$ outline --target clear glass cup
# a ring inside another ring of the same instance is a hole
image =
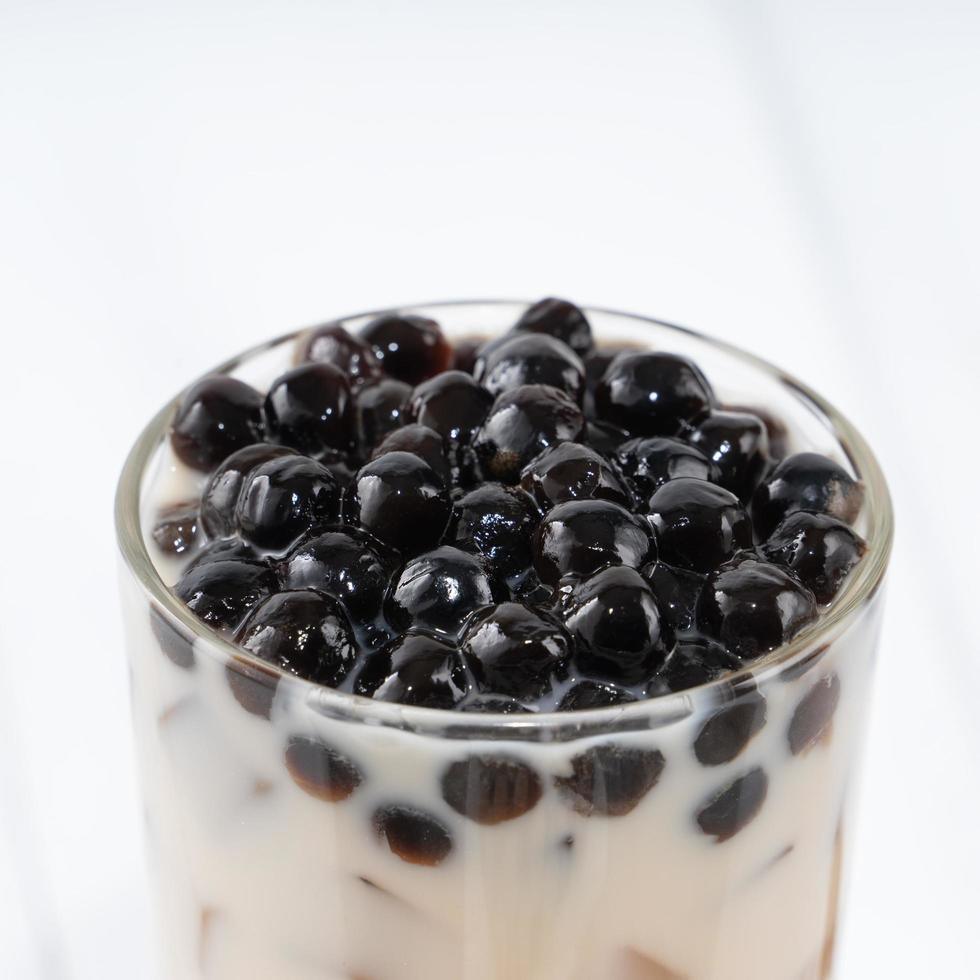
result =
[[[199,623],[168,591],[177,571],[148,550],[153,496],[163,497],[180,483],[164,442],[176,399],[149,422],[125,464],[116,499],[123,603],[146,818],[167,977],[299,980],[794,980],[832,976],[835,932],[851,836],[851,812],[892,534],[892,514],[886,485],[870,449],[852,425],[813,391],[757,357],[684,329],[612,311],[589,310],[597,342],[669,349],[696,359],[724,402],[761,408],[788,424],[790,450],[815,449],[842,461],[866,486],[858,527],[869,547],[828,612],[789,645],[736,674],[689,691],[613,708],[521,716],[453,713],[375,702],[278,674]],[[515,322],[526,303],[466,302],[405,308],[437,319],[451,338],[497,334]],[[298,332],[248,352],[217,369],[263,387],[295,358]],[[342,320],[355,329],[376,313]]]

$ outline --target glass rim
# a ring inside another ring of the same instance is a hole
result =
[[[141,491],[146,467],[166,435],[179,399],[194,380],[164,405],[144,427],[126,457],[117,486],[114,511],[117,542],[124,561],[148,599],[179,623],[195,639],[205,641],[211,655],[217,653],[265,676],[297,685],[314,711],[333,718],[441,735],[451,726],[456,737],[491,738],[554,740],[629,728],[657,729],[691,714],[696,700],[715,700],[749,682],[758,685],[800,664],[835,639],[880,588],[888,564],[895,532],[891,497],[881,467],[866,440],[847,418],[812,388],[768,361],[737,346],[686,327],[625,311],[593,306],[583,312],[620,317],[696,339],[767,375],[818,416],[864,485],[864,510],[867,516],[866,552],[829,608],[788,643],[733,672],[696,687],[616,706],[522,714],[463,712],[390,703],[332,689],[286,673],[251,654],[196,618],[164,584],[147,550],[140,520]],[[484,306],[528,306],[529,300],[452,300],[408,304],[346,315],[323,322],[334,323],[420,309]],[[299,328],[253,346],[200,375],[227,374],[246,361],[302,335],[319,324]]]

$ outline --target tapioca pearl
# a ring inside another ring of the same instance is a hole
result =
[[[562,711],[582,710],[620,705],[636,701],[636,696],[627,690],[612,684],[586,679],[575,684],[565,693],[560,702],[557,710]]]
[[[448,829],[438,818],[423,810],[409,806],[396,804],[378,808],[373,815],[374,832],[393,854],[408,863],[431,867],[441,864],[451,853],[453,846],[452,838]]]
[[[657,783],[665,766],[664,755],[658,750],[622,747],[612,744],[602,744],[591,748],[573,757],[571,761],[572,772],[570,776],[555,777],[555,786],[565,802],[581,815],[623,816],[631,812]]]
[[[371,347],[385,374],[412,385],[417,385],[429,378],[446,370],[452,361],[453,350],[437,323],[431,319],[415,315],[385,314],[372,320],[361,329],[360,335]]]
[[[803,452],[783,459],[766,477],[756,490],[751,501],[750,509],[755,531],[759,538],[767,537],[787,515],[802,511],[829,515],[851,525],[860,512],[864,494],[863,482],[855,479],[838,463],[817,453]]]
[[[340,802],[350,797],[364,779],[357,765],[349,758],[318,739],[304,736],[291,736],[288,741],[285,753],[285,764],[290,775],[298,787],[311,796],[329,802]]]
[[[705,835],[713,836],[720,843],[728,840],[747,826],[757,815],[761,809],[768,793],[769,779],[762,767],[756,767],[723,787],[714,794],[700,807],[695,816],[697,824]]]
[[[225,664],[225,677],[230,690],[238,703],[249,713],[265,719],[270,717],[280,678],[279,674],[270,668],[264,668],[236,658]]]
[[[683,357],[662,352],[625,352],[618,355],[610,364],[595,390],[595,405],[598,417],[626,429],[634,436],[674,436],[684,423],[694,423],[707,415],[714,402],[711,387],[696,364]]]
[[[193,649],[193,638],[179,629],[154,606],[150,606],[150,623],[152,631],[161,650],[173,664],[183,669],[191,669],[195,663],[195,657]]]
[[[350,381],[352,385],[372,382],[382,376],[381,367],[370,345],[360,338],[352,335],[341,325],[336,323],[320,326],[306,336],[299,353],[299,361],[326,362],[339,368]]]
[[[512,328],[515,333],[528,332],[547,335],[553,337],[567,345],[582,358],[592,351],[594,345],[590,323],[582,310],[571,302],[553,297],[548,297],[531,305]]]
[[[173,505],[160,513],[152,532],[154,543],[161,552],[168,555],[177,556],[183,555],[192,549],[199,540],[199,520],[197,504],[185,502]]]
[[[230,630],[237,627],[252,607],[278,589],[278,582],[275,574],[266,562],[260,561],[222,559],[189,566],[175,586],[174,593],[196,617],[216,629]]]
[[[522,385],[548,385],[563,391],[574,401],[581,404],[585,389],[584,368],[581,360],[566,344],[546,334],[516,333],[502,338],[487,345],[480,351],[474,369],[474,379],[495,397]]]
[[[511,757],[484,755],[453,762],[445,770],[441,778],[441,789],[444,800],[458,813],[483,825],[493,825],[518,818],[533,809],[542,796],[542,785],[538,774],[529,766]]]
[[[798,755],[808,749],[822,738],[830,725],[838,704],[840,695],[840,682],[836,674],[830,674],[817,681],[797,705],[788,730],[788,740],[792,755]]]
[[[187,389],[179,401],[170,432],[171,445],[176,455],[189,467],[208,473],[233,452],[248,445],[262,441],[264,433],[264,422],[262,412],[262,396],[257,391],[241,381],[228,376],[212,375],[202,379]]]
[[[703,724],[694,742],[694,751],[699,763],[708,766],[714,766],[726,763],[737,757],[765,724],[767,712],[766,700],[760,692],[754,691],[745,694],[734,702],[717,710]]]

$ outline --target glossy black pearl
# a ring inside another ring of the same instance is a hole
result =
[[[741,661],[721,643],[708,637],[692,634],[686,634],[679,637],[675,648],[648,690],[646,695],[655,696],[659,694],[687,690],[710,682],[741,667]]]
[[[650,519],[657,531],[660,558],[670,564],[697,572],[707,573],[729,559],[738,551],[752,546],[752,526],[737,498],[724,488],[698,479],[683,477],[667,482],[649,500]]]
[[[301,349],[300,360],[332,364],[340,370],[352,385],[376,381],[382,377],[381,366],[370,344],[351,334],[340,324],[327,324],[311,331]]]
[[[412,391],[411,386],[392,378],[384,378],[379,381],[364,385],[354,391],[354,410],[356,441],[362,453],[369,453],[371,449],[383,440],[386,435],[403,424],[403,412]]]
[[[628,440],[619,446],[614,457],[621,471],[634,488],[638,499],[645,501],[662,486],[673,479],[688,477],[717,483],[718,472],[716,468],[700,450],[678,439],[667,437],[649,437]]]
[[[613,360],[595,391],[595,404],[598,417],[626,429],[635,436],[654,435],[675,435],[685,423],[692,423],[707,414],[714,401],[712,390],[699,368],[686,358],[666,353],[641,353],[623,352]]]
[[[356,692],[379,700],[429,708],[454,709],[476,690],[470,659],[452,643],[428,634],[409,632],[397,638],[385,647],[369,655],[355,682]]]
[[[790,441],[787,427],[783,420],[775,416],[770,412],[757,406],[753,407],[724,405],[724,410],[730,412],[753,415],[762,421],[766,429],[769,446],[770,457],[776,461],[789,455],[789,445]]]
[[[496,399],[488,417],[475,436],[474,447],[483,472],[488,478],[511,484],[517,483],[523,468],[542,451],[560,442],[577,441],[584,433],[585,419],[579,406],[563,392],[546,385],[527,385],[502,394]]]
[[[155,544],[162,553],[172,556],[184,555],[194,548],[199,540],[199,527],[200,523],[197,504],[176,504],[160,513],[151,533]]]
[[[468,374],[458,371],[448,371],[425,382],[415,388],[409,400],[406,414],[409,420],[422,424],[437,432],[452,445],[468,444],[476,431],[485,419],[495,398]]]
[[[344,497],[344,512],[348,522],[359,525],[396,550],[413,554],[435,545],[441,538],[449,518],[451,506],[444,483],[428,464],[417,455],[406,452],[389,452],[363,465]]]
[[[854,522],[860,510],[863,499],[863,484],[856,480],[838,463],[820,454],[806,452],[796,454],[781,461],[759,486],[752,499],[751,512],[757,533],[763,538],[768,537],[783,518],[798,511],[824,513],[850,524]]]
[[[538,523],[540,515],[532,500],[523,490],[494,483],[489,483],[478,486],[454,501],[452,516],[445,537],[446,542],[465,549],[473,549],[483,556],[500,580],[506,580],[510,588],[519,590],[520,585],[528,576],[532,563],[531,539]]]
[[[704,575],[684,569],[672,566],[663,561],[657,561],[653,566],[643,571],[653,590],[664,622],[676,633],[693,628],[696,602],[704,582]]]
[[[408,561],[395,577],[385,605],[388,620],[396,629],[405,630],[411,627],[423,631],[441,634],[454,638],[462,631],[466,618],[475,610],[499,599],[500,592],[481,556],[450,546],[442,546]]]
[[[258,443],[238,450],[230,455],[214,470],[202,494],[200,516],[202,526],[209,537],[216,538],[228,537],[236,531],[235,511],[243,484],[248,475],[258,466],[272,460],[295,455],[294,451],[288,448],[267,443]]]
[[[389,452],[409,452],[425,461],[439,477],[447,487],[450,483],[451,471],[449,460],[447,456],[443,437],[431,428],[420,424],[409,424],[390,432],[372,452],[372,459],[376,459]]]
[[[252,387],[237,379],[222,375],[215,375],[204,378],[193,385],[181,396],[170,433],[171,444],[176,455],[187,465],[197,470],[208,472],[235,451],[250,444],[262,441],[264,434],[264,423],[262,410],[262,396]]]
[[[480,664],[483,691],[530,701],[545,695],[566,672],[572,653],[571,640],[561,625],[547,614],[515,602],[505,602],[474,613],[461,640],[461,648]]]
[[[335,477],[325,466],[306,456],[292,455],[264,462],[253,469],[245,479],[236,507],[235,516],[236,527],[243,539],[258,548],[279,551],[289,547],[314,526],[335,521],[339,511],[340,489]]]
[[[701,632],[723,643],[728,650],[744,660],[752,660],[786,643],[818,615],[814,594],[782,567],[753,557],[743,557],[726,564],[709,576],[698,599],[696,610],[696,623]]]
[[[601,500],[583,500],[558,504],[543,518],[534,536],[533,550],[535,567],[542,581],[553,586],[565,575],[586,576],[608,565],[626,565],[637,568],[656,557],[655,545],[649,524],[644,518],[633,514],[618,504]]]
[[[576,499],[603,499],[629,507],[630,498],[619,476],[608,460],[593,449],[578,443],[563,443],[546,450],[527,465],[521,473],[521,487],[531,495],[542,509],[546,510],[557,504]]]
[[[764,423],[759,417],[752,414],[728,411],[714,411],[708,418],[699,423],[689,435],[689,441],[710,459],[717,469],[717,482],[743,500],[748,500],[763,477],[770,464],[768,432]]]
[[[760,549],[767,559],[792,571],[800,581],[812,591],[819,603],[828,604],[838,592],[845,578],[865,553],[866,544],[849,526],[833,517],[801,511],[792,514],[781,523]]]
[[[584,368],[580,359],[569,347],[552,337],[541,334],[514,334],[500,342],[493,342],[479,354],[474,371],[474,378],[495,396],[523,385],[539,384],[552,386],[565,392],[575,403],[581,403],[585,391]]]
[[[591,327],[583,311],[573,303],[562,299],[549,297],[532,304],[522,315],[513,328],[514,332],[528,332],[548,335],[562,342],[582,358],[592,350],[593,342]]]
[[[349,451],[354,440],[354,416],[348,379],[338,367],[327,363],[307,363],[288,371],[273,382],[265,399],[265,414],[270,437],[310,456],[330,450]]]
[[[614,566],[602,570],[574,585],[562,607],[562,618],[577,647],[576,661],[583,672],[616,683],[630,685],[646,680],[662,666],[674,642],[663,624],[651,589],[639,572],[627,566]]]
[[[361,336],[372,348],[386,374],[414,386],[449,368],[454,352],[435,320],[415,315],[386,314],[371,321],[361,329]]]
[[[591,680],[583,680],[571,687],[562,698],[558,706],[559,711],[582,710],[607,707],[629,703],[637,700],[636,696],[628,691],[615,685]]]
[[[255,604],[277,590],[278,584],[275,575],[265,562],[234,559],[207,561],[193,565],[186,570],[174,588],[174,592],[200,620],[218,629],[234,629]]]
[[[315,589],[338,600],[353,620],[362,622],[379,616],[391,573],[392,556],[368,535],[353,528],[327,530],[303,541],[292,550],[282,564],[280,575],[285,589]]]
[[[259,658],[289,673],[330,686],[336,686],[349,674],[356,660],[356,651],[350,626],[342,609],[333,598],[309,590],[283,592],[270,596],[254,607],[237,631],[235,639],[245,649]]]
[[[595,409],[594,396],[595,390],[609,366],[617,355],[630,348],[618,346],[596,348],[587,355],[583,356],[583,364],[585,372],[585,386],[586,390],[584,405],[587,417],[595,419]]]

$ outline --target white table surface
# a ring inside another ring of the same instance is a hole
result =
[[[144,420],[186,380],[235,350],[293,326],[364,308],[439,297],[561,295],[683,322],[757,350],[814,384],[854,418],[878,448],[892,485],[900,523],[865,770],[863,802],[839,976],[845,979],[980,977],[980,945],[974,937],[980,895],[978,645],[972,623],[978,537],[978,355],[980,6],[953,2],[620,2],[290,2],[2,0],[0,11],[0,399],[4,423],[0,457],[0,976],[28,980],[147,978],[150,942],[122,644],[117,615],[111,500],[122,458]]]

